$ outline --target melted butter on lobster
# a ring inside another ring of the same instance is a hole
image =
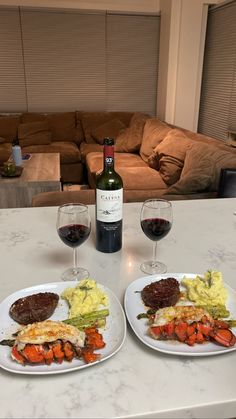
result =
[[[208,320],[212,322],[213,318],[210,315],[204,308],[200,308],[193,306],[172,306],[160,309],[156,312],[153,321],[153,325],[161,326],[166,324],[172,321],[183,321],[188,323],[200,321],[203,316],[206,316]]]
[[[75,327],[59,321],[55,321],[45,320],[47,321],[33,323],[22,328],[17,335],[14,345],[11,352],[11,356],[14,360],[23,365],[27,363],[34,364],[46,364],[50,365],[52,362],[56,362],[60,363],[64,360],[71,361],[75,357],[79,358],[82,357],[87,362],[93,362],[99,359],[99,355],[92,352],[96,349],[100,349],[105,346],[101,334],[94,328],[86,329],[84,332],[79,330]]]
[[[151,318],[151,325],[149,328],[149,333],[154,339],[167,340],[177,340],[191,346],[197,343],[203,343],[210,340],[214,341],[223,346],[229,347],[235,345],[236,341],[236,337],[229,328],[229,325],[224,320],[214,320],[210,314],[205,309],[192,306],[172,306],[160,309]]]
[[[66,341],[68,341],[74,345],[81,347],[85,346],[84,345],[85,337],[85,333],[79,330],[73,326],[62,323],[64,322],[46,320],[42,322],[38,322],[25,326],[18,334],[15,343],[19,349],[23,349],[26,344],[41,344],[55,341],[59,339]]]

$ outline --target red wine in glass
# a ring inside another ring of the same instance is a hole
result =
[[[152,218],[148,219],[145,219],[141,221],[141,226],[143,231],[148,238],[154,241],[157,241],[165,237],[169,232],[171,228],[171,222],[167,220],[160,218]]]
[[[148,261],[143,262],[140,267],[143,272],[150,274],[159,274],[163,273],[167,271],[166,265],[161,262],[157,261],[157,242],[166,236],[170,232],[172,225],[172,207],[171,202],[161,199],[149,199],[144,202],[142,206],[140,218],[140,223],[142,230],[147,237],[154,242],[153,251],[153,259]]]
[[[73,248],[78,246],[82,244],[88,237],[90,233],[90,228],[84,225],[78,224],[71,224],[73,225],[68,225],[60,227],[58,231],[59,236],[64,243],[68,246],[72,247]]]
[[[77,266],[77,247],[81,245],[86,241],[89,236],[91,229],[91,221],[87,206],[83,204],[66,204],[58,207],[57,222],[57,231],[60,238],[62,242],[73,249],[73,267],[66,270],[62,275],[62,279],[66,281],[73,280],[79,280],[84,279],[89,277],[89,272],[85,269]]]

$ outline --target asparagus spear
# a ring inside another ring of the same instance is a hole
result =
[[[97,327],[101,327],[104,326],[106,322],[106,318],[109,314],[109,310],[108,309],[104,309],[102,310],[96,311],[82,315],[80,315],[71,319],[67,319],[63,321],[63,322],[67,324],[72,325],[78,328],[83,328],[90,327],[97,324],[96,328]]]
[[[228,325],[230,328],[235,327],[236,327],[236,320],[232,320],[234,319],[230,320],[225,320],[227,321],[224,320]]]
[[[16,339],[5,339],[1,341],[0,340],[0,345],[6,346],[10,346],[10,347],[14,346],[15,340]]]
[[[80,330],[84,330],[84,329],[93,327],[98,328],[105,327],[106,323],[106,319],[105,318],[101,318],[101,319],[87,321],[85,322],[79,322],[72,325]]]

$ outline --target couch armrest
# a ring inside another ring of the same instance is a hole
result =
[[[85,189],[87,190],[70,191],[48,192],[39,193],[32,198],[32,207],[59,206],[68,203],[82,203],[87,205],[95,203],[95,190],[91,189]]]

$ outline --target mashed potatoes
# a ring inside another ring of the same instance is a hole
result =
[[[86,279],[79,282],[75,288],[69,287],[65,289],[61,296],[64,299],[68,302],[70,309],[69,314],[69,318],[75,317],[79,315],[89,313],[100,308],[100,305],[104,306],[108,306],[109,300],[108,302],[108,297],[101,289],[97,287],[96,281],[92,279]]]
[[[227,291],[224,286],[222,277],[222,273],[217,271],[207,271],[204,275],[204,277],[196,276],[195,279],[186,278],[186,277],[182,280],[182,284],[187,288],[187,296],[189,300],[201,306],[204,305],[210,305],[214,306],[221,305],[225,305],[227,297]]]

